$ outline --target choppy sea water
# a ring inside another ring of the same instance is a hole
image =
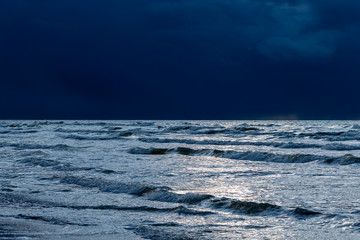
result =
[[[360,123],[355,121],[0,121],[0,239],[239,239],[360,239]]]

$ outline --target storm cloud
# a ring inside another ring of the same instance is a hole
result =
[[[105,1],[36,1],[15,0],[0,2],[0,51],[2,118],[229,118],[263,118],[269,116],[295,114],[301,118],[360,118],[355,98],[357,94],[359,72],[360,6],[359,1],[321,0],[186,0],[179,1],[159,0]]]

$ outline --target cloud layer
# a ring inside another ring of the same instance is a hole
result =
[[[90,0],[71,1],[67,0],[41,1],[13,0],[0,2],[0,76],[1,82],[0,99],[11,103],[4,105],[3,117],[29,116],[33,118],[51,116],[66,116],[72,118],[261,118],[268,116],[295,114],[300,118],[354,118],[358,116],[356,100],[360,71],[358,64],[360,60],[360,2],[356,0],[185,0],[178,1],[164,0],[110,0],[106,1]]]

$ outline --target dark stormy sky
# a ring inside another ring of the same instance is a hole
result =
[[[360,0],[105,0],[12,0],[0,2],[0,119],[275,119],[279,118],[320,119],[360,119]]]

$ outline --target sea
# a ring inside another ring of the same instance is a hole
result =
[[[210,239],[360,239],[360,121],[143,121],[82,121],[56,120],[18,121],[0,121],[0,239],[151,239],[155,240]]]

